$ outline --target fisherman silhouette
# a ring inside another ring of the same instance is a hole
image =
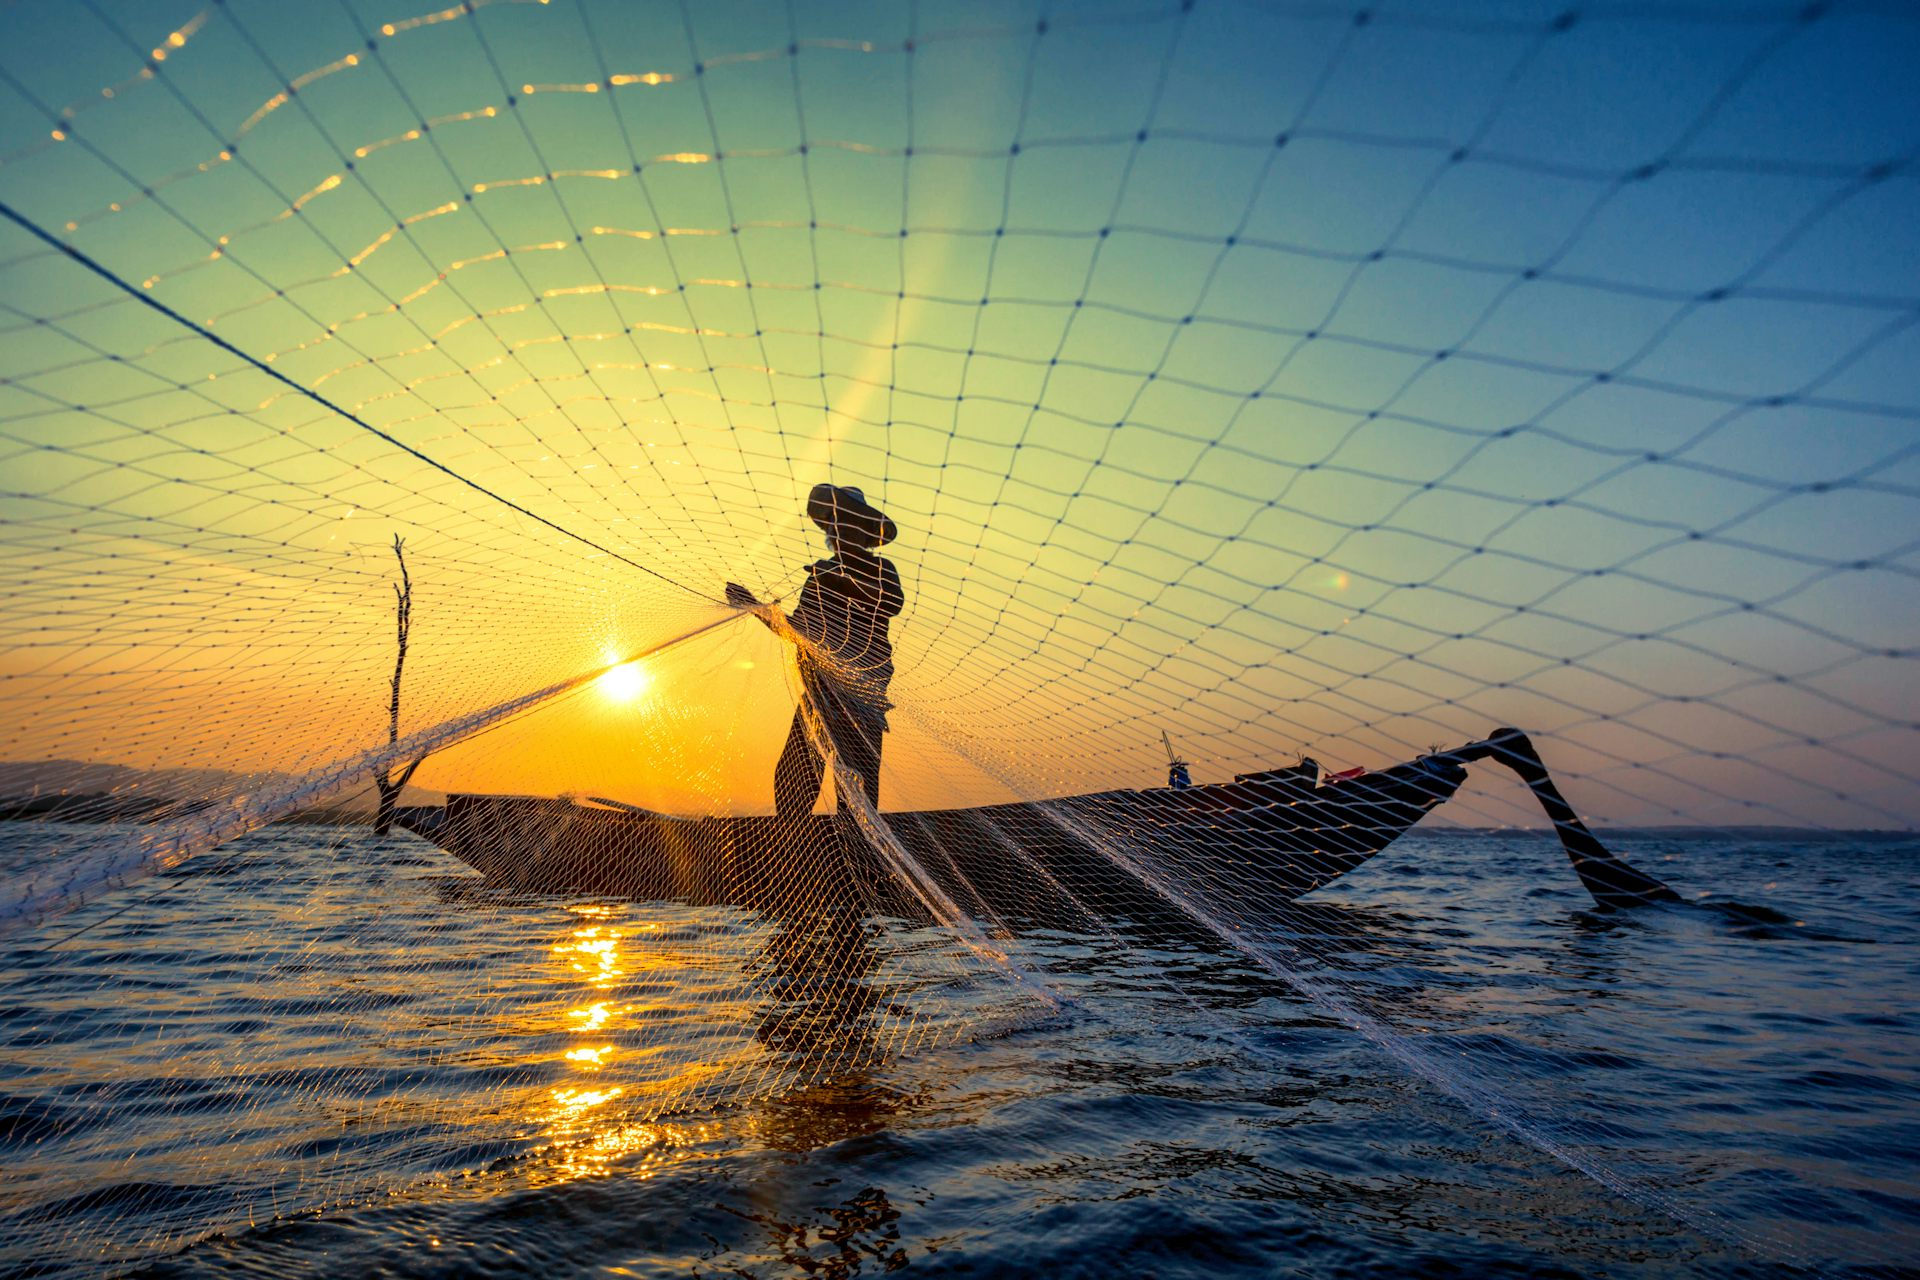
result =
[[[811,489],[806,512],[826,535],[832,556],[808,566],[809,579],[787,621],[804,640],[799,657],[803,691],[774,775],[775,809],[783,817],[808,814],[821,788],[826,762],[807,733],[806,718],[810,708],[819,715],[842,766],[836,776],[836,788],[845,785],[841,773],[858,779],[868,802],[878,809],[882,740],[887,728],[887,689],[894,671],[888,625],[905,605],[897,569],[875,551],[898,535],[894,522],[868,503],[860,488],[822,483]],[[752,608],[761,604],[744,586],[726,583],[727,600],[735,606]]]

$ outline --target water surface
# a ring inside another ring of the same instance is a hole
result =
[[[0,974],[0,1268],[25,1274],[750,1275],[994,1274],[1775,1276],[1790,1258],[1825,1271],[1891,1274],[1920,1262],[1919,840],[1781,835],[1625,837],[1621,848],[1702,903],[1616,915],[1594,911],[1548,838],[1419,832],[1279,921],[1260,955],[1306,954],[1312,998],[1203,930],[1118,922],[1103,930],[1024,929],[1004,944],[1052,996],[1046,1000],[944,931],[838,920],[769,921],[727,908],[501,895],[422,841],[336,829],[277,827],[9,944]],[[29,862],[44,827],[0,827],[5,872]],[[1623,1196],[1544,1149],[1554,1145],[1652,1195]]]

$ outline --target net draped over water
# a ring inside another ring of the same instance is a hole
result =
[[[0,894],[18,1031],[0,1060],[15,1138],[0,1185],[9,1263],[134,1262],[215,1231],[485,1172],[514,1151],[464,1151],[460,1115],[535,1107],[517,1141],[572,1177],[603,1172],[639,1129],[1047,1019],[1067,998],[1025,941],[1037,930],[1110,939],[1146,920],[1209,937],[1371,1042],[1415,1082],[1620,1193],[1776,1258],[1828,1257],[1796,1231],[1719,1216],[1708,1171],[1679,1169],[1610,1121],[1578,1038],[1515,1055],[1492,1002],[1355,978],[1365,947],[1294,902],[1415,822],[1538,827],[1535,798],[1507,771],[1437,755],[1519,726],[1590,824],[1911,828],[1920,812],[1920,592],[1920,200],[1909,76],[1920,27],[1901,5],[788,4],[467,3],[431,12],[378,3],[19,6],[0,57],[1,803],[15,816]],[[551,966],[586,992],[537,1035],[496,972],[465,975],[449,1008],[386,1012],[431,953],[348,955],[383,920],[382,857],[444,874],[447,914],[551,895],[578,925],[498,964]],[[835,652],[808,639],[800,593],[835,572],[808,500],[820,483],[855,488],[895,523],[891,674],[834,713]],[[300,1032],[168,1040],[204,993],[155,986],[215,877],[268,867],[273,895],[220,900],[244,978]],[[110,1068],[141,1101],[72,1086],[61,1018],[121,1008]],[[829,773],[818,814],[772,815],[775,765],[786,743]],[[214,1149],[169,1135],[173,1119],[210,1105],[260,1119]],[[409,771],[397,828],[369,843],[375,786]],[[418,1130],[405,1161],[357,1157],[357,1132]],[[851,758],[885,718],[877,807]],[[374,1038],[399,1066],[341,1066],[326,1046]],[[1833,1250],[1910,1259],[1910,1246],[1865,1228]],[[1572,876],[1544,835],[1542,877]],[[1200,786],[1167,788],[1171,754]]]

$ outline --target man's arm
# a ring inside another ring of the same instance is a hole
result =
[[[835,559],[818,562],[808,571],[815,575],[809,585],[847,597],[887,617],[896,616],[903,608],[904,598],[898,573],[890,562],[878,557],[871,557],[871,564],[855,561],[850,563]]]
[[[750,590],[738,583],[729,582],[724,585],[727,602],[737,608],[753,610],[758,620],[769,629],[773,629],[773,624],[764,610],[764,606]]]
[[[878,612],[884,617],[891,618],[902,612],[904,605],[904,593],[899,574],[890,560],[881,559],[881,599]]]
[[[808,579],[801,589],[794,607],[788,614],[787,622],[800,635],[810,640],[818,640],[819,606],[817,598],[819,588],[817,575],[832,564],[832,560],[823,560],[807,566]]]

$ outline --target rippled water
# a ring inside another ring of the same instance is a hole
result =
[[[0,952],[0,1269],[30,1274],[645,1274],[854,1276],[898,1269],[977,1275],[1773,1275],[1783,1244],[1816,1269],[1896,1272],[1920,1262],[1920,840],[1794,836],[1637,836],[1620,848],[1702,902],[1610,916],[1592,911],[1550,839],[1416,833],[1285,921],[1368,1006],[1391,1009],[1392,1045],[1571,1130],[1591,1115],[1615,1135],[1605,1168],[1657,1174],[1679,1218],[1622,1197],[1468,1108],[1338,1018],[1198,930],[1027,931],[1008,945],[1063,998],[1045,1008],[936,931],[771,932],[743,913],[672,905],[501,896],[421,841],[298,827],[269,830]],[[0,872],[26,865],[46,828],[0,827]],[[833,974],[795,1002],[795,975]]]

